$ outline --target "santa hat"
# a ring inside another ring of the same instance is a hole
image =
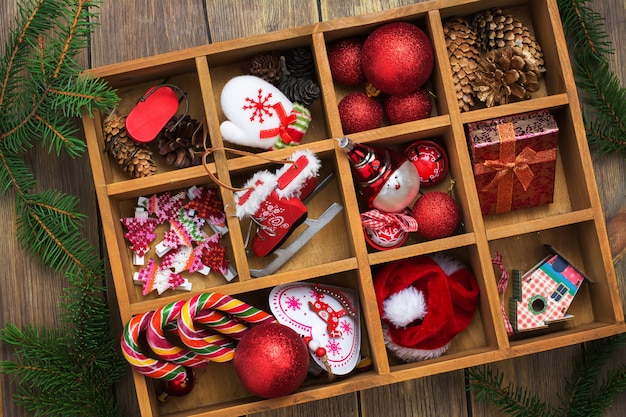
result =
[[[467,327],[475,312],[479,289],[474,275],[458,261],[445,255],[433,255],[401,260],[386,264],[374,277],[374,286],[384,330],[384,337],[388,349],[401,359],[408,362],[438,357],[446,351],[452,339]]]

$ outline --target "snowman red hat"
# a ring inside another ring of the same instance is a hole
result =
[[[474,274],[459,261],[446,255],[437,254],[396,261],[387,264],[374,276],[374,286],[384,330],[386,347],[402,360],[409,362],[434,358],[440,356],[447,350],[452,339],[466,328],[475,313],[479,290]]]

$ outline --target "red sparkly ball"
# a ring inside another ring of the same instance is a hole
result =
[[[189,368],[186,368],[187,373],[185,379],[178,381],[163,381],[163,392],[162,397],[165,393],[165,396],[183,396],[189,393],[193,389],[195,382],[195,374],[193,370]],[[160,400],[164,401],[164,398]]]
[[[355,85],[364,81],[365,77],[361,65],[361,53],[364,39],[359,37],[348,37],[330,44],[327,50],[328,59],[331,72],[333,79],[339,83],[346,85]]]
[[[382,105],[375,99],[369,96],[364,92],[356,91],[348,94],[339,102],[338,106],[341,123],[345,134],[350,134],[381,127],[383,119],[383,114]]]
[[[233,362],[236,373],[243,385],[255,395],[265,398],[273,398],[290,394],[296,390],[305,379],[308,371],[310,357],[308,349],[300,335],[289,327],[276,323],[269,323],[255,326],[243,335],[236,348]]]
[[[434,63],[434,53],[432,44],[425,33],[415,25],[405,22],[391,22],[383,25],[372,31],[365,41],[362,50],[362,68],[368,81],[375,87],[383,92],[390,94],[404,94],[416,91],[428,80],[433,69]]]
[[[406,94],[396,94],[388,96],[383,100],[383,107],[384,113],[391,124],[399,124],[424,119],[430,117],[432,109],[432,104],[429,92],[424,89],[420,89],[415,92]]]
[[[438,191],[433,191],[424,194],[415,203],[412,210],[412,214],[418,223],[418,233],[427,239],[436,239],[446,237],[451,235],[458,229],[460,222],[460,211],[458,205],[453,197],[444,192]]]

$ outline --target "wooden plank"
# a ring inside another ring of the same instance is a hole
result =
[[[233,39],[261,34],[278,30],[301,26],[318,22],[317,2],[313,0],[286,0],[254,1],[234,0],[236,1],[206,0],[207,18],[212,43]]]
[[[209,42],[208,30],[206,23],[203,2],[199,0],[179,0],[170,2],[158,0],[139,0],[135,1],[103,1],[100,7],[99,25],[94,32],[91,45],[92,67],[97,67],[101,66],[202,45]]]
[[[463,370],[436,375],[432,377],[422,378],[362,391],[360,395],[362,416],[383,416],[412,417],[431,416],[464,417],[468,415],[466,401]]]

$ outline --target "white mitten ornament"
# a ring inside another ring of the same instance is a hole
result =
[[[221,134],[223,139],[234,144],[251,147],[272,150],[298,145],[301,141],[309,126],[311,119],[310,110],[298,103],[293,103],[275,86],[258,77],[250,75],[241,75],[233,78],[225,84],[221,94],[221,107],[227,119],[220,126]]]

